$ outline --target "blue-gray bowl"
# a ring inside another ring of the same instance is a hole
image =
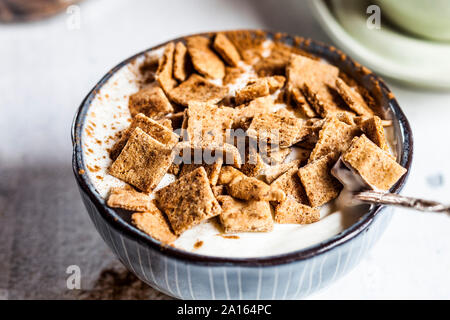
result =
[[[123,219],[117,212],[107,206],[86,174],[79,174],[86,169],[82,151],[82,133],[88,109],[95,96],[107,80],[122,67],[148,51],[164,46],[165,43],[128,58],[115,67],[104,76],[86,97],[77,111],[72,128],[73,156],[73,169],[83,201],[91,219],[103,239],[124,265],[143,281],[160,291],[173,297],[184,299],[295,299],[304,297],[338,279],[352,269],[371,248],[383,233],[390,219],[390,208],[375,205],[355,224],[332,238],[304,249],[280,255],[254,258],[231,258],[204,256],[161,244]],[[296,46],[308,52],[323,58],[335,65],[352,77],[372,94],[389,118],[393,120],[399,164],[410,170],[413,151],[413,143],[411,129],[405,116],[391,92],[380,78],[332,46],[310,40],[278,33],[249,30],[249,32]],[[408,178],[405,174],[390,191],[397,193],[401,190]],[[200,35],[210,36],[211,32]]]

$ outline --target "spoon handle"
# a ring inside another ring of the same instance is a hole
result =
[[[396,206],[414,209],[420,211],[430,212],[445,213],[450,215],[450,206],[448,206],[438,202],[416,198],[408,197],[396,194],[373,191],[364,191],[355,194],[354,196],[356,200],[368,203],[375,204],[391,205]]]

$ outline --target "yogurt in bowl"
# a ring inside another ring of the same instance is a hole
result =
[[[108,174],[108,168],[111,164],[108,151],[114,144],[117,133],[129,126],[131,116],[128,107],[128,97],[140,89],[144,80],[141,72],[144,62],[163,55],[164,46],[147,51],[129,59],[111,71],[88,96],[82,106],[75,121],[74,140],[74,170],[91,217],[105,240],[126,265],[143,280],[162,291],[179,298],[294,298],[306,295],[348,271],[374,242],[387,221],[388,215],[377,215],[381,208],[362,206],[349,211],[340,208],[332,201],[320,209],[320,220],[311,224],[274,224],[272,232],[264,233],[242,233],[224,234],[216,219],[197,224],[183,233],[168,247],[130,224],[129,213],[107,207],[105,203],[110,188],[123,186],[124,182]],[[411,142],[407,122],[391,95],[382,82],[335,49],[312,41],[256,31],[238,31],[245,35],[264,38],[261,56],[271,57],[270,48],[276,43],[282,43],[320,57],[323,61],[337,66],[357,83],[368,90],[380,106],[383,114],[393,122],[386,136],[393,152],[403,166],[409,167]],[[256,71],[250,66],[244,65],[242,74],[227,88],[231,102],[236,92],[245,87]],[[159,190],[174,182],[175,176],[167,173],[154,190]],[[287,103],[276,101],[273,112],[286,108],[291,112]],[[393,190],[396,191],[405,182],[403,177]],[[286,161],[297,158],[295,152],[291,152]]]

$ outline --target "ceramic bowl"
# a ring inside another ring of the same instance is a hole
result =
[[[375,205],[355,224],[332,238],[304,249],[279,255],[254,258],[235,258],[206,256],[163,245],[127,222],[115,211],[107,206],[86,174],[80,174],[81,170],[87,170],[82,150],[83,141],[82,134],[88,109],[94,98],[101,88],[115,72],[146,52],[164,46],[165,43],[128,58],[115,67],[103,77],[86,97],[77,111],[72,128],[73,156],[73,169],[84,204],[91,219],[100,235],[114,253],[127,268],[143,281],[160,291],[173,297],[184,299],[295,299],[307,296],[315,291],[328,285],[350,271],[364,256],[379,238],[389,222],[391,209]],[[297,46],[332,63],[351,76],[360,84],[369,90],[382,107],[386,117],[393,120],[398,160],[401,165],[409,169],[412,161],[413,145],[411,130],[406,118],[392,94],[381,79],[333,47],[316,41],[272,32],[262,32],[267,39],[276,39],[290,45]],[[390,191],[398,193],[406,183],[407,175],[404,175]],[[260,31],[246,30],[252,34]],[[201,35],[210,36],[211,32]]]

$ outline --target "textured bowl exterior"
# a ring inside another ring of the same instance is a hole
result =
[[[271,257],[251,258],[227,258],[203,256],[163,245],[128,223],[108,207],[93,187],[85,174],[80,174],[80,170],[86,170],[83,158],[81,138],[86,113],[91,102],[102,85],[121,67],[154,47],[126,60],[111,70],[94,88],[84,100],[75,117],[72,129],[72,138],[74,147],[73,160],[73,168],[83,201],[91,219],[103,239],[124,265],[144,282],[164,293],[180,299],[296,299],[304,297],[328,285],[348,272],[361,260],[383,233],[391,217],[391,208],[374,206],[354,225],[332,238],[316,245],[294,252]],[[413,146],[411,131],[407,120],[390,91],[378,77],[333,47],[306,39],[268,32],[264,32],[267,38],[274,38],[322,57],[344,70],[377,97],[387,115],[393,120],[400,163],[409,170],[411,165]],[[407,174],[393,187],[392,192],[399,192],[405,183]]]

